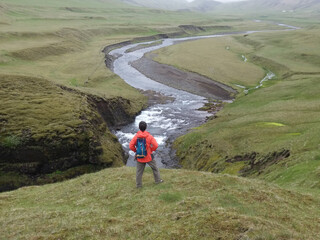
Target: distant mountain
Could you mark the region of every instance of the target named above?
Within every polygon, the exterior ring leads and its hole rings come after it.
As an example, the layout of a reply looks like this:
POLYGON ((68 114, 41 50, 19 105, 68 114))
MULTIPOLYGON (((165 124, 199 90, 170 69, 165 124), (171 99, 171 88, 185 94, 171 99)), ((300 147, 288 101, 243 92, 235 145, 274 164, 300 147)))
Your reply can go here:
POLYGON ((212 0, 193 0, 195 1, 189 3, 185 0, 121 0, 122 2, 127 3, 133 5, 146 7, 151 8, 163 9, 168 10, 188 10, 199 11, 203 12, 212 11, 217 6, 221 4, 223 4, 222 3, 212 0))
POLYGON ((211 11, 215 9, 215 8, 223 3, 212 0, 194 0, 193 2, 189 3, 189 7, 192 11, 193 10, 204 12, 211 11))
POLYGON ((204 12, 215 11, 253 11, 276 10, 285 10, 289 11, 292 10, 305 9, 320 10, 320 0, 250 0, 238 2, 224 3, 219 2, 214 0, 195 0, 192 2, 188 2, 185 0, 119 0, 125 3, 142 7, 154 8, 158 9, 171 10, 188 10, 204 12))
POLYGON ((247 0, 249 1, 238 2, 236 3, 226 4, 225 3, 223 7, 228 8, 232 8, 242 10, 274 10, 290 10, 307 9, 311 9, 313 8, 320 9, 320 1, 318 0, 247 0))
POLYGON ((132 5, 145 7, 152 8, 162 9, 169 10, 176 10, 187 9, 188 7, 188 2, 185 0, 123 0, 121 1, 132 5))

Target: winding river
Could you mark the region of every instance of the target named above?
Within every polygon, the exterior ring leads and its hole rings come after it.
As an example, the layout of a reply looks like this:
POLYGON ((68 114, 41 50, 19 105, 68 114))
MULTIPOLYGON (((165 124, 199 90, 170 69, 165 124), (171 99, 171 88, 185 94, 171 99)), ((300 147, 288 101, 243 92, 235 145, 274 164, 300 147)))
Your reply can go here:
MULTIPOLYGON (((134 153, 129 150, 129 143, 132 138, 138 129, 138 123, 143 120, 147 122, 148 126, 147 130, 154 136, 159 144, 159 147, 155 154, 155 158, 159 167, 164 168, 178 168, 179 165, 175 158, 171 148, 172 143, 176 137, 186 133, 191 128, 199 126, 204 123, 209 114, 206 112, 197 110, 206 102, 206 98, 183 91, 172 88, 152 80, 141 73, 129 64, 143 57, 145 53, 185 41, 208 38, 221 37, 233 34, 249 34, 263 31, 248 31, 243 32, 192 37, 168 39, 164 39, 161 44, 145 48, 139 49, 138 45, 152 43, 155 41, 141 43, 131 44, 112 51, 108 54, 116 58, 113 64, 113 72, 118 75, 130 85, 138 89, 155 91, 167 96, 173 97, 174 101, 163 104, 156 104, 149 107, 143 111, 136 117, 135 122, 124 127, 115 133, 126 152, 129 152, 127 166, 135 166, 134 153), (126 51, 133 48, 138 47, 133 51, 126 51)), ((284 30, 294 30, 298 28, 282 24, 280 25, 288 28, 284 30)))

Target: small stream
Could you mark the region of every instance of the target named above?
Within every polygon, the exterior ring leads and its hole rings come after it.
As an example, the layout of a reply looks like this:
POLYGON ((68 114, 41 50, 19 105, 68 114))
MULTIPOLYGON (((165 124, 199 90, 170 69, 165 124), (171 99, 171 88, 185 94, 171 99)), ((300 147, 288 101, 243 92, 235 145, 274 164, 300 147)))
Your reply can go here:
POLYGON ((276 76, 273 72, 269 71, 266 75, 259 83, 257 86, 250 88, 248 88, 244 86, 236 84, 234 85, 240 88, 244 89, 243 93, 248 94, 250 90, 258 89, 259 88, 263 86, 263 83, 272 79, 276 76))
MULTIPOLYGON (((159 147, 155 154, 155 158, 159 167, 164 168, 176 168, 180 167, 178 163, 175 159, 171 147, 174 140, 179 136, 186 133, 191 128, 199 126, 204 123, 209 114, 206 112, 197 110, 207 102, 205 98, 183 91, 175 89, 154 81, 148 78, 131 66, 130 63, 139 59, 146 53, 181 42, 199 39, 218 37, 237 34, 249 34, 263 31, 249 31, 242 32, 223 34, 170 39, 164 39, 160 45, 139 49, 132 51, 126 51, 136 47, 141 44, 148 44, 155 41, 141 43, 131 44, 121 48, 113 50, 109 54, 117 58, 113 64, 113 72, 118 75, 130 85, 138 89, 155 91, 167 96, 173 97, 174 101, 164 104, 157 104, 149 107, 143 111, 136 117, 135 122, 124 127, 115 133, 126 152, 129 152, 129 157, 127 162, 127 166, 135 166, 134 153, 129 150, 129 142, 138 130, 138 123, 143 120, 147 122, 148 126, 147 130, 154 136, 159 144, 159 147)), ((281 25, 289 28, 288 30, 295 30, 296 28, 291 26, 281 25)))

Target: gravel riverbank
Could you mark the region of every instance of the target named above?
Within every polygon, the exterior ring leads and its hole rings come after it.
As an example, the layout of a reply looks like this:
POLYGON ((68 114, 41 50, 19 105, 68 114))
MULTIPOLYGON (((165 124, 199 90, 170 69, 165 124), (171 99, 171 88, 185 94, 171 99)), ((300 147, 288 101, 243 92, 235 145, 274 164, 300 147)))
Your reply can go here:
POLYGON ((192 72, 183 71, 174 67, 169 65, 163 64, 157 62, 152 59, 153 54, 145 54, 142 58, 131 63, 131 65, 144 75, 153 80, 161 83, 168 86, 194 94, 210 99, 227 100, 231 100, 237 92, 232 88, 208 78, 192 72))

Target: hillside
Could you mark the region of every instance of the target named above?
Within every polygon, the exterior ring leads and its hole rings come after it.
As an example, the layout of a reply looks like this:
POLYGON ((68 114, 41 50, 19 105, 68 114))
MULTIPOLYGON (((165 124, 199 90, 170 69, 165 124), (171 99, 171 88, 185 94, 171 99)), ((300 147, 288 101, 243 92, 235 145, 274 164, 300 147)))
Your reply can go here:
POLYGON ((304 9, 308 8, 312 8, 317 5, 319 6, 319 1, 315 0, 267 0, 269 1, 263 0, 256 0, 252 1, 248 1, 247 3, 242 3, 245 5, 243 6, 248 6, 252 7, 255 6, 262 9, 269 9, 290 10, 304 9))
POLYGON ((255 12, 263 13, 264 12, 270 14, 270 12, 274 11, 278 13, 282 12, 287 13, 299 12, 304 11, 318 13, 319 15, 320 5, 319 1, 315 0, 249 0, 247 1, 237 2, 225 4, 221 5, 218 9, 220 11, 236 11, 234 10, 250 12, 252 13, 255 12))
POLYGON ((152 181, 152 171, 147 167, 144 177, 144 187, 141 191, 135 188, 135 168, 124 167, 115 169, 106 169, 98 173, 85 175, 62 183, 58 183, 42 186, 26 187, 12 192, 0 193, 0 236, 5 239, 118 239, 220 239, 224 240, 235 239, 273 239, 292 240, 297 239, 314 240, 318 239, 320 219, 319 198, 315 196, 301 194, 279 188, 257 180, 253 181, 232 176, 182 170, 160 170, 165 183, 156 186, 152 181))
POLYGON ((154 0, 121 0, 125 3, 127 3, 136 6, 146 7, 156 9, 176 10, 186 9, 188 6, 188 4, 186 0, 160 0, 162 1, 154 0))
POLYGON ((223 3, 211 0, 194 0, 193 2, 189 3, 189 8, 193 10, 204 12, 212 11, 213 10, 218 6, 222 4, 223 3))
POLYGON ((187 2, 186 0, 163 0, 159 1, 155 0, 121 0, 125 3, 136 6, 160 9, 179 11, 194 11, 205 12, 212 11, 217 6, 221 4, 221 2, 219 2, 212 0, 195 0, 191 2, 187 2))
POLYGON ((239 93, 234 102, 226 105, 215 117, 202 126, 181 137, 176 141, 175 146, 182 165, 186 168, 261 178, 295 189, 299 188, 305 191, 319 191, 320 183, 319 179, 320 155, 318 143, 319 135, 320 104, 319 79, 320 51, 318 41, 320 32, 318 23, 316 19, 308 18, 299 22, 304 28, 296 31, 270 32, 194 41, 158 50, 155 60, 189 71, 193 70, 212 79, 217 80, 238 89, 239 93), (269 72, 275 73, 275 77, 256 88, 264 77, 269 72), (245 93, 243 88, 248 89, 245 93))

